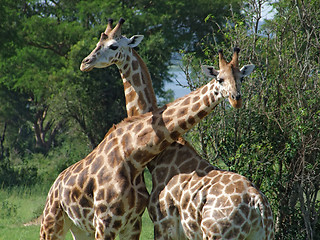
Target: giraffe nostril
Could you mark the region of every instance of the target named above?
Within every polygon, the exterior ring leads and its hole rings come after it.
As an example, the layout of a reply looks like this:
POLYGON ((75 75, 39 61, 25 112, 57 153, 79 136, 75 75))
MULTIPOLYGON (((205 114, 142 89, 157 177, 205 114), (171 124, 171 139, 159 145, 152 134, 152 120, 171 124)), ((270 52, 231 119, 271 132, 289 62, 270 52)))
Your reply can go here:
POLYGON ((93 59, 87 58, 83 60, 82 63, 86 63, 87 64, 93 61, 91 60, 93 59))
POLYGON ((232 94, 231 96, 233 100, 240 100, 241 98, 241 94, 235 94, 237 95, 232 94))

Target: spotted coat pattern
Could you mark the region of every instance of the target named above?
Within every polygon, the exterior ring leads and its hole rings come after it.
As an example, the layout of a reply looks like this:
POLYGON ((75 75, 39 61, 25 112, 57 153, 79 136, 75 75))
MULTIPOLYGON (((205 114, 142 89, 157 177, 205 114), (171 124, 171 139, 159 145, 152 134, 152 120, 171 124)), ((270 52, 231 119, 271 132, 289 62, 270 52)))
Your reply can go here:
MULTIPOLYGON (((250 182, 240 175, 216 169, 198 156, 191 146, 182 139, 177 139, 181 131, 186 130, 213 109, 200 109, 201 105, 214 107, 221 99, 218 93, 219 89, 210 84, 194 94, 177 102, 167 109, 164 119, 153 117, 153 121, 168 126, 170 132, 170 139, 179 140, 167 148, 149 164, 153 179, 153 188, 149 204, 149 212, 155 224, 155 239, 182 239, 187 237, 193 239, 226 239, 241 239, 245 236, 249 239, 256 234, 256 239, 272 239, 272 217, 270 208, 265 198, 250 182), (175 122, 175 115, 179 116, 178 120, 179 130, 174 130, 174 124, 167 125, 170 121, 175 122), (194 116, 190 115, 189 107, 192 112, 198 111, 194 116), (265 233, 262 225, 268 226, 265 233), (201 94, 206 95, 200 99, 201 94), (211 94, 207 94, 210 89, 211 94)), ((95 235, 98 240, 103 234, 106 239, 112 239, 118 232, 121 239, 135 239, 140 233, 139 213, 143 211, 147 195, 141 173, 131 166, 136 164, 122 165, 118 149, 119 137, 121 144, 129 142, 129 136, 109 137, 117 132, 122 132, 122 127, 117 126, 110 131, 105 140, 86 158, 61 173, 52 187, 49 193, 42 226, 43 239, 62 239, 69 227, 76 239, 86 239, 95 235), (106 158, 96 153, 107 152, 110 147, 113 160, 105 166, 106 158), (121 183, 105 185, 101 177, 108 180, 118 179, 110 182, 121 183), (123 192, 123 186, 131 183, 134 188, 123 192), (108 172, 109 164, 114 167, 112 171, 108 172), (138 209, 134 214, 130 213, 133 208, 138 209), (118 204, 102 204, 109 201, 118 204), (107 148, 100 145, 105 145, 108 138, 107 148), (122 203, 117 202, 120 196, 122 203), (136 207, 135 202, 141 202, 136 207), (90 177, 85 179, 89 172, 90 177)), ((156 105, 153 91, 148 73, 139 56, 130 58, 126 59, 134 59, 130 65, 123 64, 123 68, 119 68, 124 81, 127 105, 128 115, 140 114, 151 108, 155 109, 156 105), (141 85, 143 90, 136 91, 141 85)), ((142 125, 137 124, 133 137, 137 134, 142 137, 144 143, 151 139, 146 136, 150 130, 141 133, 142 125)), ((157 142, 162 150, 170 141, 161 142, 157 134, 157 142)), ((133 156, 152 155, 148 150, 133 156)), ((128 147, 127 154, 132 154, 132 148, 128 147)), ((122 51, 117 57, 122 57, 126 54, 122 51)), ((128 131, 132 131, 133 127, 129 123, 128 131)), ((114 63, 120 62, 113 59, 114 63)))

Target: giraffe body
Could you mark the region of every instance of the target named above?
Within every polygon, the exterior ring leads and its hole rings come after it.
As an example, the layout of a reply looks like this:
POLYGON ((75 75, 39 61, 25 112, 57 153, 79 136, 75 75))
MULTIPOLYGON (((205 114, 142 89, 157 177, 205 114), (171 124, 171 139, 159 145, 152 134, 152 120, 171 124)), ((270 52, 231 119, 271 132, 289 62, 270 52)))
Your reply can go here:
POLYGON ((172 144, 156 158, 147 165, 152 173, 153 187, 149 200, 148 211, 155 225, 155 239, 273 239, 273 233, 272 228, 273 224, 272 213, 266 198, 253 184, 244 177, 238 174, 227 171, 220 170, 215 168, 205 160, 201 159, 191 147, 187 147, 188 143, 181 141, 172 144), (185 160, 179 160, 179 156, 185 160), (169 152, 168 156, 163 155, 169 152))
MULTIPOLYGON (((47 201, 44 212, 44 216, 41 229, 41 239, 64 239, 66 232, 70 229, 75 239, 80 239, 84 236, 94 239, 113 239, 117 234, 123 239, 139 239, 141 224, 141 216, 147 203, 148 197, 147 191, 141 173, 141 166, 134 159, 131 163, 125 155, 133 150, 128 146, 124 150, 119 147, 129 141, 131 137, 124 133, 125 129, 120 130, 116 130, 100 143, 95 150, 82 160, 69 167, 59 175, 49 192, 47 201), (137 163, 134 167, 132 163, 137 163)), ((142 151, 137 151, 138 156, 142 151)))
MULTIPOLYGON (((215 168, 206 161, 200 158, 191 146, 182 139, 172 144, 148 164, 153 180, 153 186, 148 207, 149 213, 155 225, 155 239, 267 239, 273 239, 273 227, 272 214, 268 203, 262 193, 245 178, 240 175, 226 171, 222 171, 215 168)), ((121 58, 110 57, 103 63, 97 63, 98 67, 108 67, 112 62, 116 64, 120 70, 124 85, 127 105, 128 116, 138 115, 157 108, 149 74, 145 65, 136 52, 129 47, 121 51, 121 58)), ((229 101, 236 107, 241 106, 241 101, 237 101, 237 92, 229 101)), ((222 70, 219 79, 229 78, 230 73, 222 70)), ((220 69, 229 65, 220 57, 220 69)), ((211 76, 219 74, 212 68, 207 68, 211 76)), ((241 71, 234 71, 239 79, 241 71)), ((96 48, 89 56, 97 54, 96 48)), ((232 62, 237 67, 237 59, 232 62)), ((82 70, 87 70, 82 64, 82 70)), ((208 99, 204 98, 205 104, 208 99)), ((191 101, 185 99, 186 103, 191 101)))

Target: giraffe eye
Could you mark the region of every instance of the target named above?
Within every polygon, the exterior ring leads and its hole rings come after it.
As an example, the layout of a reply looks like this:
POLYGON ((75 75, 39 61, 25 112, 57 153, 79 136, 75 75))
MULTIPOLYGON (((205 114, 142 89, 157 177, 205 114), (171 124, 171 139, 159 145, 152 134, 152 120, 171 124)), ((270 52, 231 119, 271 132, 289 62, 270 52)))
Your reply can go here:
POLYGON ((218 78, 217 80, 220 84, 224 82, 224 79, 222 78, 218 78))
POLYGON ((113 44, 112 46, 111 44, 109 48, 112 50, 114 50, 118 49, 118 46, 113 44))

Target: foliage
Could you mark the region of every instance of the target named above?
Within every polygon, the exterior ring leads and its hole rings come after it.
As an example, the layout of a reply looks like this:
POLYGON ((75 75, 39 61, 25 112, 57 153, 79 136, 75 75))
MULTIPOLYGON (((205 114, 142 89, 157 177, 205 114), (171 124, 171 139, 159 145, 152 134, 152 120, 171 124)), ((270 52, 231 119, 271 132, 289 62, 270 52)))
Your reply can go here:
MULTIPOLYGON (((291 1, 283 1, 273 4, 275 15, 272 20, 267 20, 262 25, 261 18, 261 1, 247 1, 247 13, 242 17, 236 14, 227 19, 227 25, 220 25, 218 33, 214 31, 212 35, 223 34, 223 42, 214 42, 210 45, 204 44, 204 55, 214 61, 207 60, 208 64, 218 66, 216 53, 219 48, 223 48, 226 56, 231 56, 230 50, 236 46, 242 47, 240 65, 251 62, 256 65, 256 69, 243 84, 244 105, 241 110, 232 110, 227 103, 221 104, 211 116, 197 126, 188 136, 196 146, 204 158, 215 164, 246 176, 256 184, 267 196, 271 204, 275 217, 277 239, 316 239, 320 234, 319 218, 320 214, 320 201, 319 197, 320 183, 320 134, 319 81, 319 11, 315 2, 291 1)), ((185 71, 190 78, 191 88, 195 87, 204 80, 191 71, 194 64, 198 68, 199 63, 195 57, 186 56, 189 69, 185 71)), ((209 16, 208 21, 215 23, 209 16)))

